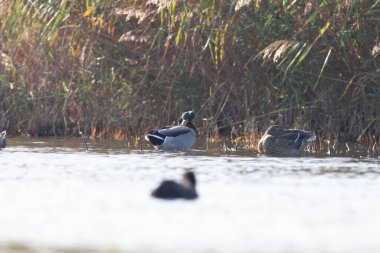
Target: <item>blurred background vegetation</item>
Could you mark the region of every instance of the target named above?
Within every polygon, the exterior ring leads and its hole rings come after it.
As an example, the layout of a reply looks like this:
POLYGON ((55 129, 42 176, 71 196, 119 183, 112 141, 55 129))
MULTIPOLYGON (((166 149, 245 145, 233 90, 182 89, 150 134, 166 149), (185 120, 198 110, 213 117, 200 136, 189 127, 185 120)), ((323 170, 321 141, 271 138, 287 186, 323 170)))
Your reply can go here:
POLYGON ((138 136, 152 128, 169 124, 179 117, 183 111, 192 110, 197 112, 196 124, 200 133, 207 136, 247 135, 255 138, 270 124, 314 130, 322 138, 333 138, 346 141, 362 140, 380 142, 380 1, 348 0, 333 1, 261 0, 202 0, 198 1, 164 0, 135 1, 127 0, 43 0, 0 0, 0 127, 15 135, 52 136, 64 136, 77 135, 80 130, 93 137, 123 138, 133 135, 138 136))

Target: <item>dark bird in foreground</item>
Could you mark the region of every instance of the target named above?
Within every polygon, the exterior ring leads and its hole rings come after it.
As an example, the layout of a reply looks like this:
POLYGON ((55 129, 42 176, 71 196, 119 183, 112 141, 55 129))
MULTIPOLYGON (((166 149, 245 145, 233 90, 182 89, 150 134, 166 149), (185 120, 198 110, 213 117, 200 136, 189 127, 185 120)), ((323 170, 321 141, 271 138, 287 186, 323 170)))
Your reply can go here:
POLYGON ((277 125, 275 125, 268 128, 265 133, 260 140, 258 144, 258 149, 260 154, 270 155, 275 156, 295 156, 300 154, 304 149, 308 145, 316 139, 315 133, 311 131, 307 131, 296 129, 285 129, 277 125))
POLYGON ((151 195, 154 197, 163 199, 167 199, 169 200, 182 198, 183 199, 192 200, 197 198, 198 196, 196 190, 195 191, 196 181, 195 176, 193 172, 186 172, 183 176, 182 182, 180 183, 170 180, 166 180, 162 182, 158 188, 153 191, 151 195))
POLYGON ((190 111, 183 113, 183 114, 179 121, 179 125, 177 126, 163 127, 165 128, 150 130, 149 132, 145 137, 146 140, 150 142, 153 146, 159 147, 165 150, 178 150, 185 151, 192 147, 196 139, 197 132, 195 126, 193 125, 193 121, 195 117, 195 113, 192 111, 190 111))
POLYGON ((6 146, 6 131, 4 131, 0 133, 0 149, 5 148, 6 146))

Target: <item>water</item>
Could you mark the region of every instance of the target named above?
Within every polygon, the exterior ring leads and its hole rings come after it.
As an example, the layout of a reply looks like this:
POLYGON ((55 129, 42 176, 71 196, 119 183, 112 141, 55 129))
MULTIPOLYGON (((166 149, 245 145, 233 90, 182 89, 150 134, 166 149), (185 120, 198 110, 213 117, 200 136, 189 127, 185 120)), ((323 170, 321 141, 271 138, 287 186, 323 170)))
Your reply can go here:
POLYGON ((0 252, 9 252, 13 249, 26 249, 20 252, 57 252, 61 249, 83 249, 96 252, 343 252, 380 252, 380 242, 378 238, 380 230, 380 161, 376 155, 368 157, 361 152, 350 156, 328 157, 320 154, 296 158, 282 158, 258 157, 251 152, 204 151, 200 149, 185 153, 167 153, 149 150, 126 150, 126 142, 110 142, 92 143, 90 152, 85 151, 79 138, 64 140, 40 139, 9 139, 8 143, 10 147, 0 152, 0 252), (151 198, 149 193, 163 179, 179 179, 185 169, 192 169, 197 174, 199 199, 195 201, 164 201, 151 198))

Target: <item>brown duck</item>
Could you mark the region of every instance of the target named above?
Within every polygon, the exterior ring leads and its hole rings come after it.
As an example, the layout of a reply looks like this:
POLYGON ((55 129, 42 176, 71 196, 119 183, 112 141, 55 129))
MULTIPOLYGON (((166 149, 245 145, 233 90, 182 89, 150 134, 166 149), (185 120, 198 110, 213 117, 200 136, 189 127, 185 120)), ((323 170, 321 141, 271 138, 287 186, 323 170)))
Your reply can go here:
POLYGON ((270 155, 275 156, 294 156, 299 155, 303 151, 306 146, 316 139, 315 133, 311 131, 308 131, 296 129, 285 129, 277 125, 275 125, 268 128, 265 133, 260 140, 258 144, 258 149, 260 154, 270 155))

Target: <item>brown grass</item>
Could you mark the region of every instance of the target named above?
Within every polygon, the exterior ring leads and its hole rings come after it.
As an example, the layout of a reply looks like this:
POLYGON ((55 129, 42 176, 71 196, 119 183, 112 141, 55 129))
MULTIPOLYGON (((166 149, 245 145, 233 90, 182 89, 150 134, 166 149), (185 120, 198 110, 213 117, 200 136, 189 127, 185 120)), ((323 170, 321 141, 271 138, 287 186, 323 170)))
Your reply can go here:
POLYGON ((2 21, 0 33, 0 127, 15 135, 28 134, 39 136, 53 135, 58 136, 77 135, 81 129, 87 136, 118 139, 141 135, 150 128, 169 124, 177 119, 181 112, 192 109, 198 113, 196 123, 202 135, 209 138, 229 137, 234 126, 240 133, 235 142, 253 144, 268 125, 274 124, 315 130, 321 138, 345 141, 369 140, 379 143, 380 116, 379 33, 379 1, 341 1, 329 2, 309 1, 236 1, 147 1, 101 1, 88 5, 79 1, 38 1, 34 3, 24 0, 1 0, 0 17, 2 21))

